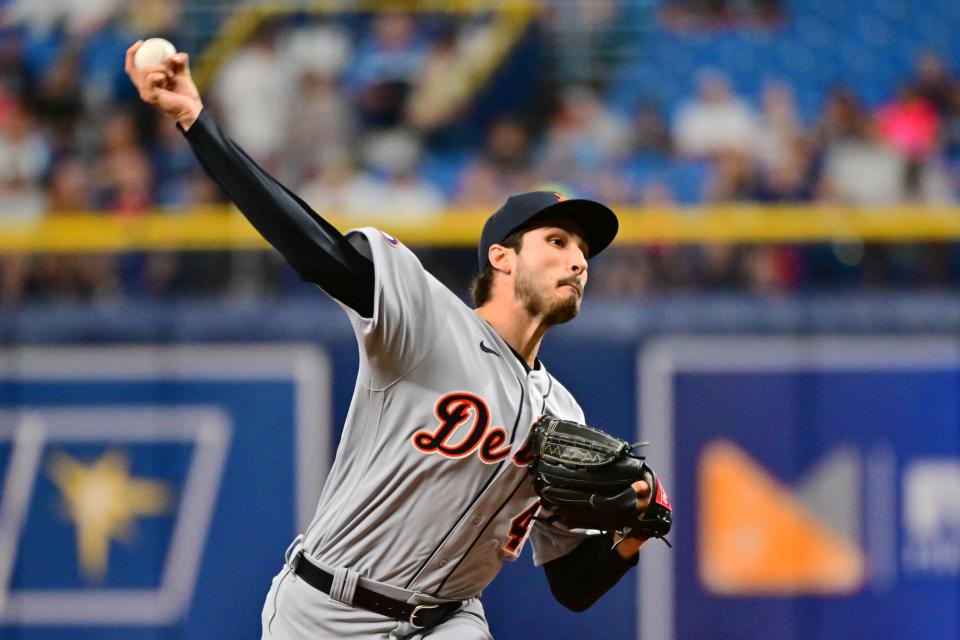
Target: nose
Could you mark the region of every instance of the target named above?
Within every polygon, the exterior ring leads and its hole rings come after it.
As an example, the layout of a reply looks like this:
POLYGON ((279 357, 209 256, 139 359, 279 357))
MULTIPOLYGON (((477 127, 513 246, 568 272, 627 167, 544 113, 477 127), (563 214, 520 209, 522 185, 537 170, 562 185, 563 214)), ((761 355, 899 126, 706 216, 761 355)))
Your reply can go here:
POLYGON ((580 275, 585 275, 588 265, 585 257, 582 251, 578 247, 575 251, 575 255, 572 262, 571 267, 573 274, 580 275))

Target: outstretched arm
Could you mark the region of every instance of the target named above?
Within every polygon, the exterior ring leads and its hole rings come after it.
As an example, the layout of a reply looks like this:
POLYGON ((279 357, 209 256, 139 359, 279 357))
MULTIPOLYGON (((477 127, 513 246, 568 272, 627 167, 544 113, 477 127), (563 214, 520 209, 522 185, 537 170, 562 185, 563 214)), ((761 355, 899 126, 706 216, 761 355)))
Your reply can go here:
POLYGON ((361 234, 354 234, 348 239, 298 197, 264 171, 219 129, 205 110, 190 73, 188 55, 180 52, 163 64, 137 69, 133 63, 134 55, 142 43, 137 42, 127 50, 126 71, 143 101, 158 108, 177 122, 205 170, 223 189, 263 237, 282 253, 304 280, 318 284, 330 295, 366 317, 373 314, 374 268, 365 239, 361 234))

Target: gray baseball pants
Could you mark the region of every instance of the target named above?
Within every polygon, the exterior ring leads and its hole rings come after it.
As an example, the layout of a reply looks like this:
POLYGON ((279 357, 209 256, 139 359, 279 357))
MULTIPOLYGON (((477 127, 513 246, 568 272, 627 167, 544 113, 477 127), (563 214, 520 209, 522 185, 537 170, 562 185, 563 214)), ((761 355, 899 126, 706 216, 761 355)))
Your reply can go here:
POLYGON ((478 598, 470 598, 454 615, 432 628, 416 629, 409 624, 339 602, 304 581, 287 564, 274 578, 264 604, 261 617, 262 629, 262 640, 310 640, 355 638, 389 640, 492 640, 481 602, 478 598))

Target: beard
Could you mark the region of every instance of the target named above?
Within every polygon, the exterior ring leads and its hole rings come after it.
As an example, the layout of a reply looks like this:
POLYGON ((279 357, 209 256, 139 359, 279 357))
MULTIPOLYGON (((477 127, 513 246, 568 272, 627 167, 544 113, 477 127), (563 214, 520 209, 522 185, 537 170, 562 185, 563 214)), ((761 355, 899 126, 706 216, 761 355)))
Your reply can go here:
MULTIPOLYGON (((551 290, 544 292, 538 284, 535 275, 521 260, 518 264, 514 290, 514 296, 532 317, 539 317, 545 325, 552 326, 564 323, 574 318, 578 314, 580 305, 580 297, 572 291, 566 298, 557 299, 551 290)), ((558 287, 567 284, 579 283, 578 279, 573 276, 559 280, 554 286, 558 287)))

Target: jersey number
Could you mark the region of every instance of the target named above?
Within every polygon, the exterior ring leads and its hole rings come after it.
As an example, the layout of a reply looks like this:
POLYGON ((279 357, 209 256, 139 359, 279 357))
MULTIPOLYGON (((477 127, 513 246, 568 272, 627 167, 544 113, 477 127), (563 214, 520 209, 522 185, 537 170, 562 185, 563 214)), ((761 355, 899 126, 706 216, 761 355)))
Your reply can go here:
POLYGON ((508 534, 508 540, 504 546, 504 550, 514 555, 518 552, 529 532, 530 527, 537 512, 540 508, 540 501, 537 500, 514 518, 511 522, 508 534))

